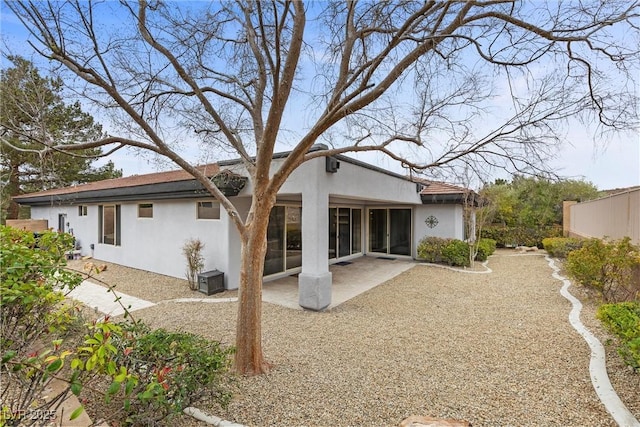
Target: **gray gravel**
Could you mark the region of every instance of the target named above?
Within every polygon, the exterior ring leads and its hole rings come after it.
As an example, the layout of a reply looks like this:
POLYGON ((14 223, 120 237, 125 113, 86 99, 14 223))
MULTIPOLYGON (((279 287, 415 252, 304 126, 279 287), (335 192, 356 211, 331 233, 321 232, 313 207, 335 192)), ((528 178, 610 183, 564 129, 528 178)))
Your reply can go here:
MULTIPOLYGON (((502 251, 490 258, 491 274, 468 274, 420 265, 328 312, 320 313, 297 311, 265 303, 263 311, 263 338, 265 354, 274 367, 268 375, 237 379, 235 397, 226 411, 204 402, 201 409, 231 421, 258 426, 394 426, 411 414, 470 420, 475 426, 525 425, 590 426, 615 425, 594 392, 588 374, 589 348, 566 320, 571 306, 559 293, 561 283, 550 276, 551 271, 542 256, 512 256, 513 252, 502 251)), ((237 303, 164 303, 135 313, 153 326, 189 331, 230 344, 234 341, 237 303)), ((613 348, 609 346, 609 363, 612 383, 623 400, 636 417, 640 418, 640 375, 632 373, 621 364, 613 348)), ((185 284, 180 296, 176 288, 168 285, 166 295, 156 281, 151 301, 190 296, 185 284)), ((147 284, 129 278, 129 283, 117 288, 145 299, 147 284)), ((582 319, 586 326, 599 328, 593 317, 595 304, 587 301, 582 319)), ((179 424, 197 426, 198 422, 183 418, 179 424)), ((603 341, 608 337, 603 330, 596 331, 603 341)))

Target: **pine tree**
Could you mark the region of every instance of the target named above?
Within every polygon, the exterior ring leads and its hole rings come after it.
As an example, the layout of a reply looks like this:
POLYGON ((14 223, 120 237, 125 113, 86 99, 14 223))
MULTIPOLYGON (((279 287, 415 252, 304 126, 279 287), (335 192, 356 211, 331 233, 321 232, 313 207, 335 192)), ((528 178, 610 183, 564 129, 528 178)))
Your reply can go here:
POLYGON ((51 152, 43 156, 37 151, 42 150, 42 142, 53 144, 86 142, 101 136, 102 128, 92 116, 82 111, 79 102, 65 104, 61 80, 41 76, 36 67, 28 60, 18 57, 9 57, 13 67, 0 71, 0 181, 2 185, 2 220, 18 218, 20 208, 11 198, 19 194, 122 176, 122 171, 115 168, 112 161, 100 167, 92 167, 93 162, 103 153, 100 148, 81 150, 72 154, 51 152))

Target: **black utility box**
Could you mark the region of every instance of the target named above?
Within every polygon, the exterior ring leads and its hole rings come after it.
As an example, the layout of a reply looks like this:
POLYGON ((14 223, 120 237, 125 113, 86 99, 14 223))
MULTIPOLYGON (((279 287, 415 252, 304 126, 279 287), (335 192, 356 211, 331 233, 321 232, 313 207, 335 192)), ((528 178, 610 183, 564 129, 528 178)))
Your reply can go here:
POLYGON ((213 270, 211 271, 205 272, 198 274, 198 289, 199 291, 208 295, 224 291, 224 273, 217 270, 213 270))

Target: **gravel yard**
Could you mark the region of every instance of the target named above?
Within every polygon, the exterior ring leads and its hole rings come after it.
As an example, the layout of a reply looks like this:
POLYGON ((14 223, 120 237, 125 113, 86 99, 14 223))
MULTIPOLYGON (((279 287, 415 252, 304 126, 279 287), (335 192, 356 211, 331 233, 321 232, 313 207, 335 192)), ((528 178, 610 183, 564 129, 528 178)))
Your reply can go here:
MULTIPOLYGON (((552 278, 546 262, 541 255, 519 255, 501 250, 488 261, 493 274, 469 274, 420 265, 328 312, 319 313, 293 310, 266 303, 263 309, 263 338, 265 354, 274 367, 268 375, 237 379, 235 398, 225 411, 203 402, 200 409, 234 422, 259 426, 395 426, 410 414, 465 419, 477 426, 520 425, 603 426, 616 425, 597 398, 589 377, 589 347, 566 320, 572 305, 558 293, 562 283, 552 278)), ((189 331, 230 344, 234 342, 237 303, 165 303, 133 313, 153 326, 189 331)), ((156 302, 202 294, 189 291, 185 281, 110 265, 100 278, 117 284, 116 290, 156 302)), ((612 385, 635 416, 640 419, 640 375, 629 372, 619 360, 612 346, 608 346, 608 363, 612 385)), ((595 304, 585 301, 582 320, 604 343, 607 337, 594 318, 595 304)), ((184 416, 179 425, 205 425, 184 416)), ((214 297, 235 296, 229 290, 214 297)))

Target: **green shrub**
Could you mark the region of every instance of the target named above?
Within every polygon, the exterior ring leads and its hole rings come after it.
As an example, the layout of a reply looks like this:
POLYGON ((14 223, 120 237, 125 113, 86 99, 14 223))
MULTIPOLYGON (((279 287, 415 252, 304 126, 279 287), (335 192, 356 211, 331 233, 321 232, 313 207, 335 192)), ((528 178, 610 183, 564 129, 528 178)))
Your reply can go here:
POLYGON ((82 275, 65 270, 66 261, 65 252, 73 248, 73 237, 67 234, 48 232, 43 233, 36 239, 33 233, 0 225, 0 282, 1 286, 0 299, 0 348, 13 350, 19 352, 34 346, 37 340, 48 339, 50 334, 64 332, 73 322, 73 313, 70 306, 60 305, 64 298, 63 290, 67 292, 76 287, 82 280, 82 275))
POLYGON ((470 266, 470 249, 469 244, 465 242, 460 240, 455 239, 452 240, 442 248, 442 259, 450 265, 455 266, 470 266))
POLYGON ((170 332, 163 329, 150 330, 145 324, 139 323, 121 324, 124 333, 116 338, 114 344, 118 349, 117 362, 138 378, 139 384, 133 388, 131 395, 136 397, 128 399, 126 395, 122 396, 127 422, 136 425, 153 425, 158 421, 172 415, 177 414, 206 395, 209 399, 213 398, 222 406, 226 406, 231 396, 225 388, 226 374, 230 367, 233 348, 223 348, 218 342, 210 341, 196 335, 182 332, 170 332))
POLYGON ((492 239, 482 238, 476 242, 477 253, 476 254, 475 260, 483 262, 487 260, 489 256, 495 252, 496 248, 496 241, 492 239))
POLYGON ((624 302, 615 304, 605 304, 598 308, 597 316, 605 325, 609 330, 620 338, 621 344, 618 351, 627 364, 631 366, 637 370, 640 369, 640 302, 624 302))
POLYGON ((442 253, 442 249, 451 242, 452 239, 448 239, 436 237, 424 237, 419 243, 417 247, 417 253, 419 258, 425 260, 426 262, 437 263, 443 262, 442 253))
POLYGON ((574 238, 554 237, 544 238, 542 242, 543 246, 550 256, 560 258, 566 258, 570 252, 581 248, 584 242, 584 239, 574 238))
POLYGON ((640 264, 640 248, 630 243, 630 239, 627 237, 622 240, 607 242, 595 238, 584 241, 582 247, 569 253, 566 265, 571 276, 584 286, 599 291, 606 302, 618 302, 637 299, 638 295, 638 285, 635 281, 635 276, 640 264))
MULTIPOLYGON (((119 425, 148 425, 182 409, 191 402, 206 393, 223 406, 228 400, 228 394, 224 391, 222 380, 227 370, 232 350, 220 348, 220 344, 189 335, 170 333, 162 330, 152 331, 140 322, 114 323, 108 318, 79 326, 80 317, 74 306, 64 301, 64 294, 59 291, 75 288, 84 278, 79 274, 65 269, 65 252, 72 248, 73 237, 63 233, 44 232, 37 239, 29 232, 0 226, 0 286, 0 394, 1 398, 0 427, 9 421, 29 426, 37 422, 15 412, 36 407, 43 411, 51 409, 69 392, 83 399, 88 397, 104 399, 110 406, 92 405, 104 410, 98 418, 114 421, 119 425), (66 387, 47 402, 42 402, 41 397, 54 377, 66 382, 66 387), (121 405, 114 408, 113 403, 121 405)), ((80 406, 64 418, 74 419, 84 409, 80 406)))
POLYGON ((542 248, 542 242, 544 238, 553 237, 558 237, 562 235, 562 228, 557 226, 534 228, 514 227, 498 226, 492 225, 483 228, 481 231, 481 237, 495 240, 498 247, 535 246, 542 248))

